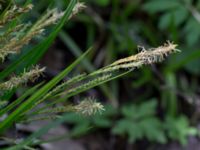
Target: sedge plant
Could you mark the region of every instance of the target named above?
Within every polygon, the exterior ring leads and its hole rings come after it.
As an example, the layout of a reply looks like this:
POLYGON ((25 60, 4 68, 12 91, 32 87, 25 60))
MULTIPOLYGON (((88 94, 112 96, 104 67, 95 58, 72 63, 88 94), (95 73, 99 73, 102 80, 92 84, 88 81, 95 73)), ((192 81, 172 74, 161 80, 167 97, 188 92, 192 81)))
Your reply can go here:
MULTIPOLYGON (((92 49, 92 47, 88 50, 74 62, 51 80, 48 82, 42 82, 34 86, 27 89, 21 96, 16 99, 11 101, 12 94, 17 90, 17 88, 25 85, 29 82, 35 82, 45 71, 45 67, 40 67, 37 63, 56 37, 65 22, 75 16, 81 9, 85 8, 85 5, 75 0, 71 0, 68 5, 67 9, 63 12, 60 12, 56 9, 50 9, 39 19, 33 24, 20 22, 20 16, 32 10, 34 5, 28 3, 20 7, 11 2, 1 14, 0 27, 3 31, 0 36, 0 58, 2 63, 4 63, 10 55, 21 53, 22 48, 26 45, 29 45, 32 39, 44 33, 46 27, 54 24, 54 29, 50 35, 32 49, 14 61, 0 73, 1 82, 0 83, 0 120, 0 134, 2 135, 15 124, 26 123, 37 120, 50 119, 56 119, 56 121, 43 128, 18 144, 16 142, 10 143, 16 145, 7 149, 16 149, 27 148, 27 146, 36 144, 34 140, 44 134, 50 129, 60 124, 65 121, 65 113, 74 112, 85 115, 92 115, 98 112, 103 113, 104 109, 103 105, 94 98, 88 97, 84 98, 79 104, 74 104, 66 100, 96 86, 125 75, 142 66, 161 62, 172 53, 179 52, 177 45, 170 42, 156 48, 146 49, 145 48, 137 54, 116 61, 109 65, 87 74, 85 73, 74 76, 67 80, 63 80, 86 56, 92 49), (17 70, 20 72, 11 76, 17 70)), ((4 1, 0 1, 3 5, 4 1)))

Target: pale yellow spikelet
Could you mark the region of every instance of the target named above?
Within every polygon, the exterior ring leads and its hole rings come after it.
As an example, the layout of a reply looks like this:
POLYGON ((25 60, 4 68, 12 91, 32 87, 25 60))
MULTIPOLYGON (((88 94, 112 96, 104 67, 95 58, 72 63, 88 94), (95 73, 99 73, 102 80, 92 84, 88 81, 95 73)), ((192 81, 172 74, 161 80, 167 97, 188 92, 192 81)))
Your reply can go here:
MULTIPOLYGON (((101 113, 100 114, 105 110, 103 105, 100 103, 96 101, 96 99, 89 97, 87 97, 79 103, 80 104, 75 105, 71 103, 69 103, 64 106, 63 105, 54 107, 55 108, 49 108, 43 109, 34 113, 31 114, 31 117, 37 115, 35 116, 39 116, 36 118, 40 118, 42 114, 42 116, 52 116, 56 115, 60 113, 71 112, 76 112, 76 113, 88 116, 93 115, 97 113, 101 113)), ((50 118, 45 118, 48 119, 50 118)))
POLYGON ((37 66, 33 67, 30 71, 24 71, 24 73, 20 74, 22 75, 12 77, 11 79, 7 81, 0 84, 0 90, 11 90, 16 87, 17 87, 22 84, 29 82, 27 81, 31 81, 33 82, 44 72, 45 68, 39 68, 39 66, 37 66))
POLYGON ((71 14, 69 18, 71 18, 77 14, 82 10, 86 8, 86 7, 85 3, 82 2, 78 2, 73 9, 71 14))
POLYGON ((60 12, 56 9, 50 9, 52 10, 48 10, 46 14, 42 17, 41 18, 41 19, 37 21, 35 25, 32 27, 31 32, 41 31, 45 30, 43 29, 48 26, 56 23, 64 14, 63 12, 60 12))
POLYGON ((152 48, 149 50, 145 50, 145 49, 139 53, 135 55, 124 58, 114 62, 114 63, 109 66, 113 66, 118 65, 120 64, 130 62, 135 62, 143 60, 143 61, 145 60, 147 61, 143 63, 150 63, 162 61, 164 58, 164 56, 168 56, 170 54, 175 52, 179 52, 180 51, 176 49, 177 45, 178 44, 174 44, 168 41, 168 42, 164 44, 164 45, 157 48, 152 48))
POLYGON ((3 27, 7 22, 11 21, 20 15, 25 13, 29 11, 33 8, 33 5, 31 4, 29 4, 23 7, 19 7, 15 5, 13 6, 8 10, 6 12, 3 16, 0 21, 0 27, 3 27))
POLYGON ((137 54, 132 56, 127 57, 122 59, 120 59, 116 61, 110 65, 108 65, 108 66, 98 70, 92 74, 97 74, 110 72, 115 71, 121 69, 132 69, 141 67, 143 65, 151 64, 163 61, 169 54, 173 53, 180 52, 180 50, 176 49, 177 45, 172 43, 168 41, 168 42, 164 44, 164 45, 157 48, 153 48, 146 50, 143 47, 143 50, 137 54))
POLYGON ((31 32, 31 33, 26 35, 19 39, 16 37, 14 37, 1 48, 0 49, 0 57, 3 62, 5 58, 5 57, 10 54, 14 54, 19 53, 21 49, 23 46, 28 44, 33 37, 39 34, 40 34, 39 30, 38 32, 31 32))
POLYGON ((103 105, 101 103, 97 102, 96 101, 95 99, 91 98, 86 98, 85 100, 81 101, 78 105, 74 106, 76 112, 80 113, 84 115, 90 115, 94 114, 98 112, 100 113, 105 110, 103 105))

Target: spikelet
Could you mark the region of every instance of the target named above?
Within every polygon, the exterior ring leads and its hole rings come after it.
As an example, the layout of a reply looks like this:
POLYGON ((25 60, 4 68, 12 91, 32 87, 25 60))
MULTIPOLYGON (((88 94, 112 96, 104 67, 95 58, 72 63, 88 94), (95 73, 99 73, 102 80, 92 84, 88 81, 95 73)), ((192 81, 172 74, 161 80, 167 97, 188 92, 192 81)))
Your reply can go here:
POLYGON ((139 53, 135 55, 116 61, 112 64, 109 66, 113 66, 126 63, 133 62, 143 62, 143 64, 149 64, 163 61, 165 57, 172 53, 179 52, 179 51, 180 50, 176 49, 177 45, 170 42, 165 43, 164 45, 157 48, 153 48, 149 50, 145 50, 145 49, 143 50, 139 53))
POLYGON ((71 14, 69 18, 70 19, 77 14, 82 10, 86 8, 86 5, 82 2, 78 2, 73 9, 71 14))
POLYGON ((8 10, 7 10, 0 21, 0 27, 2 27, 7 23, 18 17, 20 15, 25 13, 29 11, 33 8, 33 5, 31 4, 29 4, 23 7, 19 7, 15 5, 13 6, 8 10))
POLYGON ((10 54, 14 54, 19 53, 21 49, 23 46, 28 44, 33 37, 41 33, 38 32, 31 32, 31 33, 19 39, 20 38, 14 37, 1 48, 0 49, 0 57, 2 60, 3 62, 5 58, 5 57, 10 54))
POLYGON ((142 65, 146 65, 160 62, 164 60, 169 54, 173 53, 180 52, 180 50, 176 49, 177 45, 172 43, 168 41, 168 42, 164 44, 164 45, 157 48, 152 48, 148 50, 143 49, 141 52, 135 55, 131 56, 121 59, 118 60, 104 68, 97 71, 92 74, 98 74, 102 73, 115 71, 121 69, 132 69, 141 67, 142 65))
POLYGON ((51 108, 40 110, 34 113, 34 111, 31 115, 31 116, 38 115, 45 115, 43 114, 52 115, 50 114, 54 115, 58 113, 73 112, 74 112, 85 115, 92 115, 98 113, 100 113, 105 110, 103 105, 100 103, 95 101, 97 100, 93 99, 95 98, 87 97, 78 104, 77 105, 71 104, 70 103, 65 106, 60 106, 53 108, 51 108))
POLYGON ((89 115, 89 116, 97 113, 98 112, 100 113, 105 110, 103 105, 101 103, 97 102, 96 101, 96 100, 90 97, 88 98, 87 98, 79 103, 78 105, 74 106, 76 112, 79 113, 83 114, 84 115, 89 115))
POLYGON ((16 38, 20 36, 18 35, 22 35, 25 34, 26 29, 31 25, 27 23, 28 24, 21 24, 17 25, 12 28, 10 28, 4 32, 4 33, 0 35, 0 42, 1 48, 11 41, 13 37, 14 39, 14 37, 16 38))
POLYGON ((46 14, 45 15, 41 17, 41 19, 37 21, 35 25, 31 28, 30 32, 33 32, 44 31, 44 28, 48 26, 56 23, 64 14, 63 12, 58 12, 58 10, 56 9, 51 9, 53 10, 48 10, 46 14))
POLYGON ((5 82, 1 83, 0 84, 0 89, 4 91, 7 90, 11 90, 16 87, 17 87, 22 84, 29 82, 27 81, 31 81, 33 82, 44 72, 45 68, 39 68, 39 66, 37 66, 33 67, 30 71, 26 72, 28 71, 24 71, 24 73, 20 74, 22 75, 12 77, 11 79, 5 82))

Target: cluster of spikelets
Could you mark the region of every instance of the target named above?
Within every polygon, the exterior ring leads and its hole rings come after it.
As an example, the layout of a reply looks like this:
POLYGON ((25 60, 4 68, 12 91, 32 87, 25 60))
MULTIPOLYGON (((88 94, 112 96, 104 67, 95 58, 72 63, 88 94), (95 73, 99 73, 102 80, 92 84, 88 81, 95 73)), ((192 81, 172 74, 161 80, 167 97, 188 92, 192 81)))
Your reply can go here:
MULTIPOLYGON (((55 9, 51 10, 50 10, 34 24, 32 25, 28 23, 24 23, 20 24, 17 25, 12 28, 10 28, 3 33, 0 37, 0 57, 3 62, 8 54, 14 54, 19 53, 22 48, 26 45, 35 37, 42 34, 44 32, 44 28, 55 23, 63 16, 62 12, 60 13, 55 9)), ((28 5, 23 7, 19 7, 15 5, 13 6, 8 10, 6 12, 3 16, 0 22, 0 27, 2 28, 6 28, 6 24, 15 20, 20 15, 30 11, 33 7, 32 3, 28 5)))
MULTIPOLYGON (((58 20, 64 15, 63 12, 58 12, 58 10, 56 9, 48 10, 45 15, 40 18, 35 24, 25 23, 20 23, 17 25, 13 27, 11 27, 7 29, 7 25, 13 21, 15 21, 19 16, 28 12, 33 8, 33 4, 29 4, 23 7, 20 7, 16 5, 13 5, 8 8, 2 16, 0 22, 0 29, 5 32, 0 34, 0 59, 3 63, 4 62, 6 57, 10 54, 13 54, 20 53, 22 48, 26 45, 35 37, 44 33, 45 28, 53 24, 57 23, 58 20)), ((30 71, 25 70, 21 75, 12 77, 10 80, 3 83, 0 83, 0 89, 3 90, 10 90, 30 80, 32 81, 40 76, 45 69, 46 68, 40 68, 37 66, 33 66, 30 70, 30 71)), ((70 18, 74 15, 77 14, 79 10, 81 10, 85 6, 81 3, 77 3, 70 18)))
MULTIPOLYGON (((180 51, 175 47, 178 45, 168 42, 165 44, 157 48, 148 49, 148 50, 143 49, 142 51, 135 55, 115 61, 115 62, 105 67, 93 72, 89 74, 84 74, 78 75, 58 85, 53 89, 46 94, 29 109, 33 111, 30 111, 25 114, 22 114, 22 118, 21 122, 26 121, 31 121, 41 119, 50 119, 58 117, 58 113, 69 112, 75 112, 80 113, 84 115, 91 115, 104 110, 103 106, 98 102, 92 98, 87 98, 83 100, 77 105, 72 104, 60 105, 60 102, 64 101, 70 97, 76 95, 76 94, 91 88, 97 85, 108 81, 114 78, 114 74, 122 69, 133 69, 141 67, 141 66, 155 63, 163 61, 169 54, 174 53, 180 51), (38 110, 35 110, 36 106, 42 103, 47 100, 54 100, 38 110)), ((43 33, 45 28, 50 25, 55 23, 63 16, 63 12, 59 12, 55 9, 50 10, 33 25, 27 24, 20 24, 14 27, 7 30, 2 34, 0 36, 0 57, 3 62, 9 54, 19 53, 22 47, 30 42, 34 37, 43 33)), ((20 75, 11 77, 9 80, 2 83, 0 83, 0 94, 7 90, 11 90, 26 83, 30 81, 34 82, 44 72, 45 68, 41 68, 37 66, 31 68, 28 72, 27 69, 22 73, 20 75)), ((0 22, 0 28, 5 28, 7 23, 11 22, 18 17, 18 16, 27 12, 34 7, 30 4, 23 7, 19 7, 15 5, 10 7, 6 12, 0 22)), ((70 18, 76 14, 86 6, 81 3, 77 3, 73 10, 70 18)), ((7 104, 4 100, 0 102, 0 108, 7 104)))
MULTIPOLYGON (((5 12, 2 16, 0 23, 0 29, 5 32, 0 34, 0 59, 3 63, 7 56, 11 54, 15 54, 20 53, 22 48, 26 45, 30 43, 33 38, 44 33, 45 28, 51 25, 56 23, 64 14, 63 12, 60 12, 56 9, 48 10, 45 15, 40 18, 35 24, 25 23, 20 23, 14 27, 8 28, 6 26, 16 20, 19 16, 28 12, 33 8, 33 4, 29 4, 23 7, 15 5, 10 6, 5 12)), ((24 69, 24 72, 18 75, 14 75, 8 80, 4 82, 0 83, 0 97, 6 92, 14 89, 29 82, 29 81, 33 82, 41 76, 45 70, 45 67, 41 68, 37 65, 32 67, 29 69, 24 69)), ((103 110, 103 106, 99 103, 92 99, 88 98, 80 102, 80 104, 74 105, 69 104, 69 106, 62 108, 58 107, 56 112, 60 112, 73 111, 78 112, 82 114, 92 115, 92 114, 97 112, 103 110)), ((39 101, 31 107, 33 108, 56 93, 60 92, 64 89, 66 84, 71 84, 81 79, 80 76, 78 76, 58 86, 46 95, 39 101)), ((86 6, 82 3, 77 3, 74 8, 69 18, 70 19, 86 6)), ((6 100, 0 100, 0 108, 2 108, 8 104, 6 100)))
POLYGON ((37 102, 33 108, 46 100, 53 99, 53 102, 48 103, 49 108, 46 105, 38 110, 31 112, 30 115, 32 117, 36 120, 41 119, 53 118, 57 117, 57 114, 60 113, 71 111, 77 112, 86 115, 90 115, 100 111, 100 112, 104 110, 102 105, 91 98, 87 98, 77 105, 68 104, 67 106, 57 106, 58 102, 64 101, 72 96, 76 95, 76 94, 91 88, 101 83, 107 82, 114 77, 116 73, 129 69, 133 70, 133 69, 141 67, 142 65, 146 65, 160 62, 164 60, 169 54, 179 52, 181 52, 175 47, 178 46, 172 43, 168 42, 163 45, 157 48, 152 48, 147 50, 143 49, 142 51, 135 55, 118 60, 107 66, 89 74, 81 74, 74 77, 64 82, 53 89, 46 94, 42 99, 37 102), (38 118, 38 116, 42 115, 46 114, 43 118, 43 116, 38 118), (54 105, 57 107, 49 107, 54 105))
POLYGON ((22 116, 22 118, 21 122, 30 122, 40 120, 53 119, 58 118, 61 116, 58 114, 62 113, 71 112, 75 112, 79 114, 81 114, 85 116, 89 116, 93 115, 97 113, 101 114, 103 110, 104 111, 105 110, 103 105, 100 103, 96 101, 97 100, 91 97, 86 97, 88 98, 83 99, 80 103, 75 105, 73 104, 67 104, 66 106, 62 105, 63 106, 57 106, 53 108, 41 109, 41 111, 37 111, 37 113, 33 113, 29 115, 27 115, 24 119, 24 116, 22 116))

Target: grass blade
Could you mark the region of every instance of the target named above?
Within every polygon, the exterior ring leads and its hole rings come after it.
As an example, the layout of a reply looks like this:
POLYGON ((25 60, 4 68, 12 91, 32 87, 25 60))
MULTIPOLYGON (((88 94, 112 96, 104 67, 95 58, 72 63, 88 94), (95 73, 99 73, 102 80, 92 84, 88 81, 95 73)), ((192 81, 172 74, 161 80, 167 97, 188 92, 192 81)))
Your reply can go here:
POLYGON ((66 113, 65 115, 58 119, 54 121, 53 121, 47 125, 43 127, 37 131, 33 133, 33 134, 17 145, 6 149, 7 150, 18 150, 22 149, 26 146, 34 144, 33 141, 41 136, 47 133, 49 130, 58 126, 66 121, 68 117, 66 116, 68 116, 66 113))
POLYGON ((13 123, 20 117, 20 114, 25 112, 28 111, 31 106, 32 105, 44 95, 58 83, 76 66, 89 52, 92 49, 89 49, 80 57, 73 63, 58 75, 54 78, 48 83, 45 85, 39 90, 29 98, 23 103, 12 113, 2 122, 0 124, 0 133, 4 132, 7 128, 9 128, 12 124, 13 123))
POLYGON ((13 109, 19 104, 26 98, 37 90, 42 84, 43 83, 41 83, 37 85, 28 90, 21 96, 13 102, 6 107, 4 109, 0 110, 0 116, 1 116, 6 113, 13 109))

